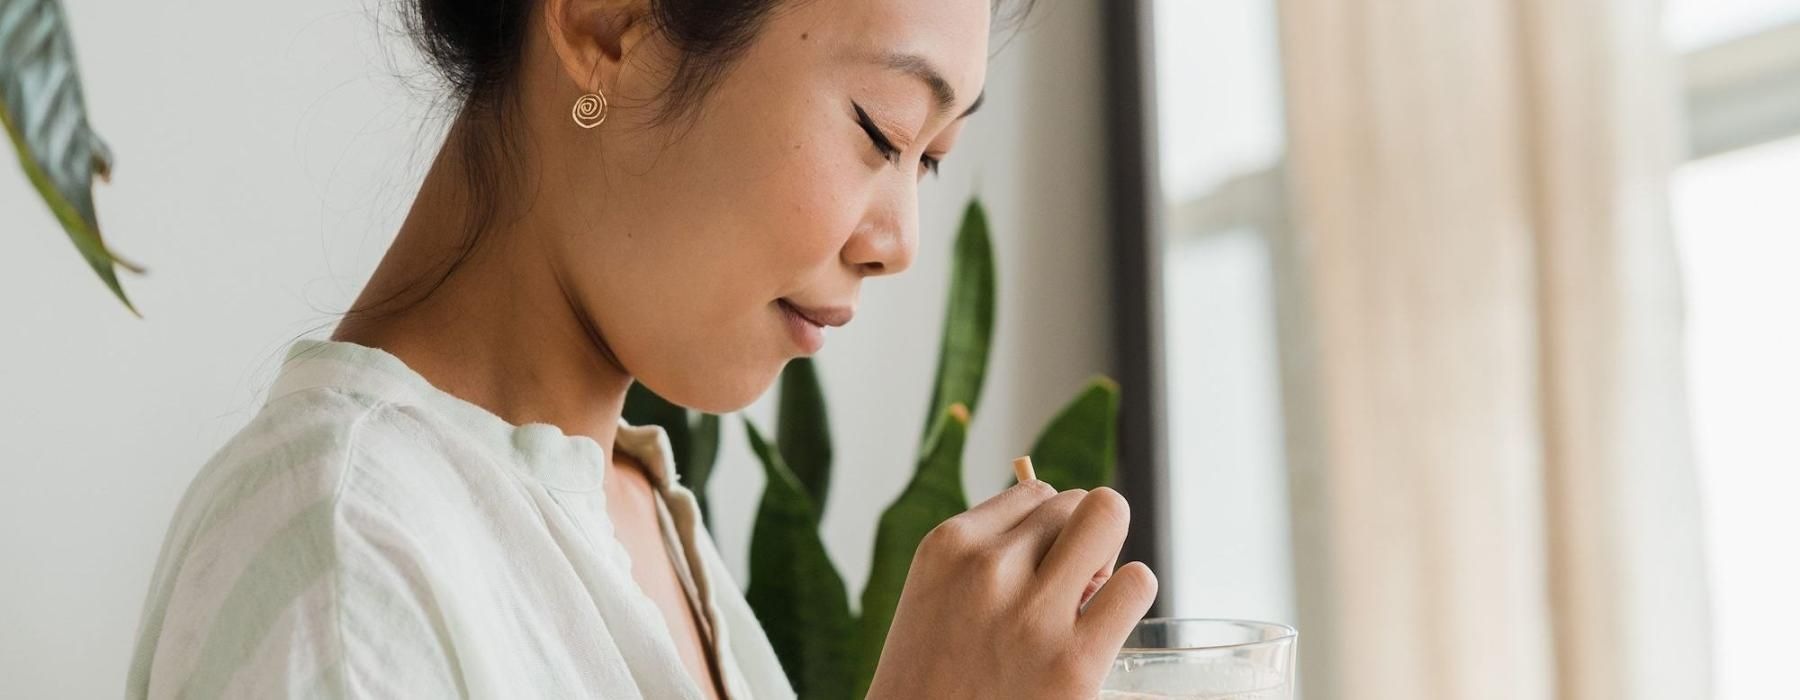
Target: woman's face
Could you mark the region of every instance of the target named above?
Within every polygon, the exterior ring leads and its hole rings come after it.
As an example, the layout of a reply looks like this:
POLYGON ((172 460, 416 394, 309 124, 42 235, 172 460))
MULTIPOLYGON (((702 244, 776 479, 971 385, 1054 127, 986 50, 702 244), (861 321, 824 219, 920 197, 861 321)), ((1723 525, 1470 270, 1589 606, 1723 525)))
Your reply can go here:
POLYGON ((536 205, 554 222, 547 244, 552 267, 575 306, 600 333, 625 369, 655 392, 677 403, 718 413, 743 407, 765 391, 788 360, 816 352, 825 340, 822 327, 850 322, 865 278, 905 271, 917 251, 917 191, 931 163, 949 154, 963 118, 983 89, 989 26, 989 0, 811 0, 788 2, 770 13, 750 44, 688 116, 656 122, 669 71, 669 50, 660 37, 633 29, 620 40, 624 54, 601 62, 600 70, 567 57, 600 54, 559 49, 561 118, 543 123, 545 181, 536 205), (612 106, 604 125, 581 130, 566 114, 585 85, 600 84, 612 106))

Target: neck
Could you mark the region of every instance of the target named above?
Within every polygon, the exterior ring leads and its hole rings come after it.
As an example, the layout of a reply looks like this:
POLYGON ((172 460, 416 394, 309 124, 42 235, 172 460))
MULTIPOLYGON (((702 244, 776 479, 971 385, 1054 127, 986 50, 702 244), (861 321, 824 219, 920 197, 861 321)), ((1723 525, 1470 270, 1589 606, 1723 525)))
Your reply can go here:
POLYGON ((399 233, 349 315, 339 324, 332 338, 378 348, 394 354, 438 388, 477 405, 514 424, 548 423, 568 434, 589 436, 611 454, 617 425, 632 378, 611 357, 585 321, 588 317, 567 293, 539 242, 546 233, 527 211, 520 216, 501 211, 479 238, 480 244, 434 291, 431 284, 443 275, 445 261, 463 244, 470 200, 463 162, 453 145, 446 145, 433 163, 399 233))

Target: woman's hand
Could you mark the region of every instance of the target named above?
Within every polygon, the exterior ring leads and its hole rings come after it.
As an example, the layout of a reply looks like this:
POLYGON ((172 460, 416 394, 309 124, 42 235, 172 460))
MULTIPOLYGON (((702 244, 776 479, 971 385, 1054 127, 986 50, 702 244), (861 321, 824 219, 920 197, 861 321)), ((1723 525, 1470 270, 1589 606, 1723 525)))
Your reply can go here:
POLYGON ((913 559, 868 697, 880 700, 923 698, 1095 698, 1119 648, 1156 596, 1157 582, 1149 568, 1136 562, 1112 571, 1129 523, 1128 503, 1112 489, 1056 491, 1040 480, 1022 482, 936 527, 921 543, 913 559))

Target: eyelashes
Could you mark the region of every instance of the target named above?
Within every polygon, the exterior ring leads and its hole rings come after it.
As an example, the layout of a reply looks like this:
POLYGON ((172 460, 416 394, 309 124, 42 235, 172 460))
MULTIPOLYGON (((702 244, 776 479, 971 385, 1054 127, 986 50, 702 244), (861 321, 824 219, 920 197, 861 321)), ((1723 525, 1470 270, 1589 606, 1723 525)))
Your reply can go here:
MULTIPOLYGON (((859 126, 864 130, 883 159, 898 165, 901 152, 877 125, 861 105, 852 100, 852 105, 856 113, 859 126)), ((922 155, 920 163, 922 169, 936 176, 941 160, 929 155, 922 155)))
POLYGON ((874 123, 870 116, 860 105, 853 101, 852 105, 856 113, 859 124, 868 135, 883 158, 890 161, 897 161, 899 154, 899 150, 891 141, 874 123))

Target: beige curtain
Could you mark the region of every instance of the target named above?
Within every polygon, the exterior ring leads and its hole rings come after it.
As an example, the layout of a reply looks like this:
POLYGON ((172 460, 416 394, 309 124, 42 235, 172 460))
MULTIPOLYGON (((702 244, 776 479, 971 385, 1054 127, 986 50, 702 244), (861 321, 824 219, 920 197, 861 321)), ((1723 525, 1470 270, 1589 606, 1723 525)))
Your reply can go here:
POLYGON ((1290 151, 1287 169, 1291 219, 1279 245, 1280 306, 1306 698, 1353 700, 1692 700, 1709 696, 1709 655, 1697 512, 1683 395, 1679 285, 1665 213, 1667 177, 1675 156, 1674 70, 1661 42, 1658 3, 1620 0, 1280 0, 1290 151))

